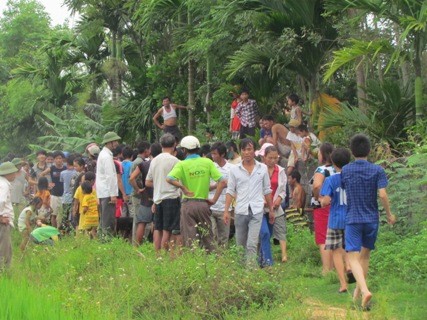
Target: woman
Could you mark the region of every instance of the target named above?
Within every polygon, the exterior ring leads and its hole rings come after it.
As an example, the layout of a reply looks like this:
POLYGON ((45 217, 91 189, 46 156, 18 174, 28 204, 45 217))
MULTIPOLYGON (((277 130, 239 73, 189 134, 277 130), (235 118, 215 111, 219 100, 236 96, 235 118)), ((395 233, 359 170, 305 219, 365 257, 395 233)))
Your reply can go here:
POLYGON ((333 264, 332 255, 330 250, 325 250, 326 237, 330 206, 321 207, 319 199, 320 190, 326 177, 328 177, 336 173, 332 165, 331 156, 334 149, 333 145, 329 143, 323 143, 320 147, 318 155, 318 160, 321 165, 315 170, 312 186, 313 194, 311 204, 314 209, 313 212, 314 228, 316 245, 319 247, 322 264, 322 273, 325 274, 333 268, 333 264))
POLYGON ((267 207, 264 215, 260 232, 260 261, 261 267, 270 266, 273 264, 273 260, 271 250, 270 239, 272 235, 279 240, 282 254, 282 262, 287 262, 286 241, 286 221, 284 212, 281 205, 286 195, 286 187, 287 179, 285 169, 277 164, 279 160, 279 156, 277 148, 271 145, 265 148, 264 147, 256 154, 263 157, 264 164, 267 165, 269 175, 272 193, 273 205, 275 212, 275 220, 274 224, 269 224, 268 209, 267 207))

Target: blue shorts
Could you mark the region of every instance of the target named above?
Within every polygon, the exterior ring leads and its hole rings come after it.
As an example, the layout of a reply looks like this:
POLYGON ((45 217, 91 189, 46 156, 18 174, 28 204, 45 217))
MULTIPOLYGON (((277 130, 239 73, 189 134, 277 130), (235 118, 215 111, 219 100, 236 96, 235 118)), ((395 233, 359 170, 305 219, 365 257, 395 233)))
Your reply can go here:
POLYGON ((359 224, 352 224, 346 225, 345 230, 345 248, 347 252, 360 252, 362 247, 372 250, 375 249, 375 243, 377 238, 379 223, 361 223, 359 224))

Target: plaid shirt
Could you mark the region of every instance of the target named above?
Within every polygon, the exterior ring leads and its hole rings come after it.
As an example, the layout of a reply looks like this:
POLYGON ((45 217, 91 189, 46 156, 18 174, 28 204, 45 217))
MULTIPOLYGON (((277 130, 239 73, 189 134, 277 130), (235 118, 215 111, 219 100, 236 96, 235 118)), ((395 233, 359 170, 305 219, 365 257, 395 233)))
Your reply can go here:
POLYGON ((341 175, 342 187, 345 189, 347 197, 347 207, 346 224, 369 223, 379 223, 379 217, 377 195, 378 190, 386 187, 388 183, 384 169, 377 165, 371 163, 365 160, 357 160, 343 167, 341 175))
POLYGON ((240 118, 241 124, 242 126, 247 127, 255 127, 256 125, 256 118, 259 114, 259 112, 257 104, 255 100, 248 99, 246 103, 242 101, 240 102, 236 108, 236 115, 240 118))

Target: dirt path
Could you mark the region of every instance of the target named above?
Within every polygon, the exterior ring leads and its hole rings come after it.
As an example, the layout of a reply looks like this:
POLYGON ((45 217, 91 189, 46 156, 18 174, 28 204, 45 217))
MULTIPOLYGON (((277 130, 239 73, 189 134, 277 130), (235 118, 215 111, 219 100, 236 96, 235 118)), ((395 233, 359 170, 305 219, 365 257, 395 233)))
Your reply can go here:
POLYGON ((337 307, 332 307, 317 300, 311 299, 306 299, 305 303, 309 312, 311 320, 327 320, 354 319, 358 319, 365 320, 370 319, 369 313, 337 307))

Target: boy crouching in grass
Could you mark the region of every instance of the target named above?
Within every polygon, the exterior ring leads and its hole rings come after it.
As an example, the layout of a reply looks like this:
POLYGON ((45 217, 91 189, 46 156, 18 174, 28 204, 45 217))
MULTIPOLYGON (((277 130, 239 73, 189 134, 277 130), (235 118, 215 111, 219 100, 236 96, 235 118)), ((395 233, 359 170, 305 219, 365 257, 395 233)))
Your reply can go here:
POLYGON ((346 193, 341 187, 341 174, 342 167, 346 165, 350 162, 351 156, 350 151, 344 148, 336 148, 331 155, 331 159, 336 172, 336 174, 326 178, 320 193, 321 199, 321 206, 323 207, 331 205, 330 213, 328 221, 328 226, 325 247, 326 250, 332 250, 333 260, 340 284, 339 293, 347 293, 346 267, 348 269, 347 274, 349 277, 349 282, 354 282, 354 278, 351 273, 348 259, 345 250, 344 234, 346 213, 347 208, 346 193))
POLYGON ((370 142, 368 137, 362 134, 357 134, 351 139, 350 146, 351 151, 355 159, 355 161, 343 167, 341 174, 342 186, 345 189, 347 197, 347 209, 345 233, 345 244, 350 263, 351 269, 357 281, 356 289, 352 298, 355 300, 361 297, 361 305, 363 309, 367 308, 372 297, 372 294, 367 286, 366 280, 368 272, 370 256, 370 251, 374 249, 379 226, 379 215, 377 198, 378 194, 386 213, 388 224, 395 224, 396 218, 391 212, 386 189, 388 183, 384 168, 366 161, 370 151, 370 142))

